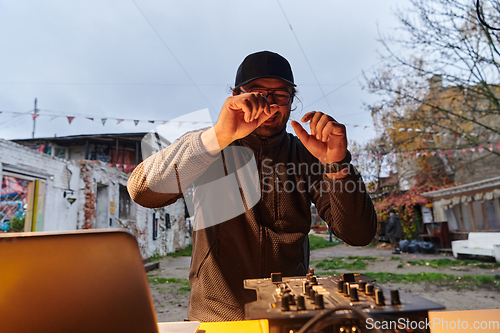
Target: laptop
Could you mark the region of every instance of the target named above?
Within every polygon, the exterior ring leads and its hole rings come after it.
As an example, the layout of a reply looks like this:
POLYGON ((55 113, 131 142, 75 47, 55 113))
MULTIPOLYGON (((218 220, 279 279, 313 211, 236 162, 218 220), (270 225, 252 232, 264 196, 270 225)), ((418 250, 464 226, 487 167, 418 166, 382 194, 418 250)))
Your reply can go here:
MULTIPOLYGON (((147 277, 136 239, 127 231, 114 229, 112 230, 83 230, 68 232, 5 233, 0 235, 0 332, 5 333, 35 333, 39 332, 64 333, 108 333, 112 332, 127 333, 159 333, 154 305, 149 289, 147 277)), ((190 332, 196 332, 199 323, 190 323, 197 326, 190 332)), ((168 328, 164 326, 161 332, 169 332, 168 328)))

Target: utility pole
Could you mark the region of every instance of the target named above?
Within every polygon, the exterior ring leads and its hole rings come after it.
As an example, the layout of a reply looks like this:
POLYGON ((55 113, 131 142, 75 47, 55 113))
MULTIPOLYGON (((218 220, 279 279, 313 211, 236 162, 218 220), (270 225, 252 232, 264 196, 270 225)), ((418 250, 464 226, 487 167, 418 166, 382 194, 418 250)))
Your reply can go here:
MULTIPOLYGON (((32 138, 34 138, 35 132, 35 127, 36 117, 38 116, 33 116, 33 125, 32 138)), ((36 115, 37 114, 39 110, 37 108, 37 98, 35 98, 34 103, 34 115, 36 115)))

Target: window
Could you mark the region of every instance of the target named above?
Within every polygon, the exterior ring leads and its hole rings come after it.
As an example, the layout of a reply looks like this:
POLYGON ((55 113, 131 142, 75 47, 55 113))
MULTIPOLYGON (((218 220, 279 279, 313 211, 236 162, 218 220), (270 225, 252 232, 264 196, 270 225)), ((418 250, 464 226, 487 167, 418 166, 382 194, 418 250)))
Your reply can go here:
POLYGON ((135 209, 136 209, 135 205, 132 201, 125 185, 119 185, 119 217, 120 219, 129 220, 135 220, 135 209))
POLYGON ((170 214, 166 213, 165 216, 165 223, 166 229, 170 229, 171 227, 170 214))
POLYGON ((152 222, 153 231, 152 236, 153 240, 156 240, 158 237, 158 218, 156 217, 156 213, 153 213, 152 217, 153 223, 152 222))

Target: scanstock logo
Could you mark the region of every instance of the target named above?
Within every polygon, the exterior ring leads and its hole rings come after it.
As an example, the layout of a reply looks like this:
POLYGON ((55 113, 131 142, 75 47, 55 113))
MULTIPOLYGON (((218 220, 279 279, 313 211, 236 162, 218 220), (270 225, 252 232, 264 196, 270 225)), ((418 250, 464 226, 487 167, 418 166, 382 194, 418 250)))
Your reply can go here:
POLYGON ((141 141, 144 169, 149 189, 157 193, 177 195, 181 192, 187 202, 192 199, 185 197, 191 189, 189 185, 194 184, 193 205, 188 205, 189 214, 194 217, 193 226, 194 231, 210 227, 229 220, 243 213, 257 204, 261 196, 260 181, 256 161, 252 150, 245 147, 238 147, 228 146, 222 152, 212 156, 205 152, 197 153, 193 143, 198 137, 194 132, 188 133, 174 142, 172 149, 164 150, 171 144, 165 139, 173 128, 178 128, 181 119, 190 119, 211 118, 207 108, 172 120, 157 127, 146 135, 141 141), (157 156, 148 159, 152 154, 157 156))

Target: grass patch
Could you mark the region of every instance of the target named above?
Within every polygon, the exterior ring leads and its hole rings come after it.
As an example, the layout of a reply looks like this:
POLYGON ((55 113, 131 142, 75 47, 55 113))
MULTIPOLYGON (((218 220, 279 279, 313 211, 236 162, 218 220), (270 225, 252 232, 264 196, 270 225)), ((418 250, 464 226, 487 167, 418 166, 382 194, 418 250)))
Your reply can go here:
MULTIPOLYGON (((314 250, 316 249, 330 247, 335 246, 339 244, 339 242, 334 241, 330 242, 327 240, 321 237, 313 235, 307 235, 309 236, 310 250, 314 250)), ((334 239, 336 239, 335 236, 334 239)))
POLYGON ((187 256, 189 257, 192 256, 192 244, 191 244, 186 247, 175 252, 168 253, 167 256, 174 257, 174 258, 178 257, 187 256))
POLYGON ((402 274, 379 272, 381 273, 365 273, 366 275, 376 279, 378 283, 384 283, 388 282, 399 283, 414 283, 431 282, 439 284, 437 285, 450 286, 454 286, 457 290, 464 289, 473 289, 474 287, 487 286, 491 286, 500 287, 500 275, 491 276, 481 275, 469 275, 459 276, 441 273, 416 273, 402 274))
POLYGON ((435 268, 444 267, 460 266, 464 266, 476 268, 485 268, 487 269, 492 268, 496 268, 500 267, 500 263, 493 262, 491 263, 487 263, 475 260, 454 260, 446 258, 442 258, 440 259, 427 260, 411 261, 407 261, 408 264, 413 265, 423 266, 427 266, 435 268))
POLYGON ((178 290, 179 290, 185 293, 189 293, 190 292, 190 288, 189 281, 185 279, 171 278, 167 278, 149 277, 147 282, 154 284, 175 284, 179 286, 178 290))
POLYGON ((150 257, 150 261, 153 262, 159 261, 159 260, 163 257, 157 253, 155 253, 150 257))
POLYGON ((338 257, 329 259, 324 259, 319 261, 315 261, 316 265, 315 268, 318 270, 325 270, 323 271, 329 270, 344 269, 356 271, 365 270, 368 263, 365 262, 365 260, 370 261, 377 261, 377 257, 366 257, 350 256, 346 258, 342 257, 338 257))

